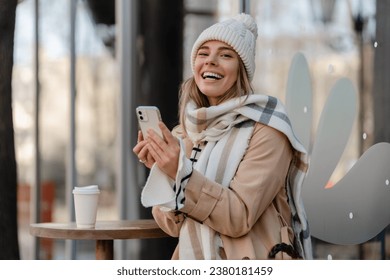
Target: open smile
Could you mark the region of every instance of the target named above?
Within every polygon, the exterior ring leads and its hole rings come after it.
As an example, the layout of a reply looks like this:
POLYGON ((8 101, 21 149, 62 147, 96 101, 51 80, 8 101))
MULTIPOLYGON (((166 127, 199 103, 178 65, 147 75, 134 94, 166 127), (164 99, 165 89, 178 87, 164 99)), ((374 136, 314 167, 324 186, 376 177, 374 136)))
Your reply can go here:
POLYGON ((202 78, 204 79, 219 80, 223 78, 223 76, 219 74, 211 72, 205 72, 202 74, 202 78))

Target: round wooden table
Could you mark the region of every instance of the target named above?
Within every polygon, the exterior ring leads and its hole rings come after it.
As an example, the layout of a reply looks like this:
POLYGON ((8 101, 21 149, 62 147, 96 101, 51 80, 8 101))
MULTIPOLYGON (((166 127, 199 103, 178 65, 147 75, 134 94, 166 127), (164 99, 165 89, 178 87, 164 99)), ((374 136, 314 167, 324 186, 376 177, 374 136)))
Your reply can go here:
POLYGON ((152 219, 145 219, 141 220, 130 220, 108 221, 97 221, 95 227, 90 229, 81 229, 77 227, 75 222, 65 223, 36 223, 30 225, 30 234, 37 237, 60 239, 89 240, 96 240, 96 259, 113 259, 113 241, 116 239, 138 239, 159 238, 168 237, 168 235, 160 229, 156 222, 152 219))

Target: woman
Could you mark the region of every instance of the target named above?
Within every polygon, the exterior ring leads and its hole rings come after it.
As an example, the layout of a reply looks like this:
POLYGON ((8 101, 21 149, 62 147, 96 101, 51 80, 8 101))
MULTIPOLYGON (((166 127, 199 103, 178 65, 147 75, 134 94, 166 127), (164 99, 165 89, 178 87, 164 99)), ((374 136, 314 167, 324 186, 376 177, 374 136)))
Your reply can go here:
POLYGON ((299 196, 302 179, 307 166, 304 149, 294 135, 283 107, 275 97, 253 94, 250 82, 253 78, 255 69, 255 46, 257 35, 257 25, 249 15, 241 14, 233 18, 216 24, 203 31, 193 46, 191 57, 193 76, 182 84, 180 100, 180 125, 171 132, 160 122, 164 140, 151 130, 145 135, 139 134, 138 143, 133 150, 137 156, 151 171, 141 197, 142 204, 146 207, 153 206, 152 213, 159 226, 170 235, 180 239, 172 259, 272 259, 311 258, 310 238, 305 213, 299 196))

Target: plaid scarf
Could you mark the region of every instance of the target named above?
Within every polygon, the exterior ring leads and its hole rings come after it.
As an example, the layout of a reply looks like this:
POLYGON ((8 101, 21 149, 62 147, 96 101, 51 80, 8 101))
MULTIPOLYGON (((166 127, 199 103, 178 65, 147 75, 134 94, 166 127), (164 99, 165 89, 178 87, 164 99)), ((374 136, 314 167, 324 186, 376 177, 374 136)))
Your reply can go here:
MULTIPOLYGON (((290 167, 286 184, 289 205, 293 216, 292 226, 294 231, 296 243, 295 248, 304 259, 312 259, 311 240, 306 215, 301 196, 301 187, 308 167, 306 151, 295 135, 283 105, 278 99, 269 95, 250 95, 245 98, 234 98, 216 106, 197 108, 193 102, 188 102, 186 110, 186 130, 193 143, 207 142, 194 168, 209 178, 227 187, 233 178, 237 168, 244 155, 254 128, 254 123, 259 122, 274 128, 286 135, 294 149, 293 161, 290 167)), ((217 234, 206 225, 202 224, 188 226, 184 224, 180 234, 179 241, 194 245, 194 239, 201 248, 204 259, 216 258, 217 245, 220 241, 217 234)), ((198 249, 193 246, 179 246, 179 251, 180 258, 196 258, 194 251, 198 249)))

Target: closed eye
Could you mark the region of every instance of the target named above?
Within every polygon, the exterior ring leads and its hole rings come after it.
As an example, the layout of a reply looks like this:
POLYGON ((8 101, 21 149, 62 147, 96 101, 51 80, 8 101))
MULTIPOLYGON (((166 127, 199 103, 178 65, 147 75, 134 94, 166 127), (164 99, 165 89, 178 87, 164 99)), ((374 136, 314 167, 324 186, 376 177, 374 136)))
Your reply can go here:
POLYGON ((199 51, 198 56, 208 56, 208 53, 204 52, 200 52, 199 51))

